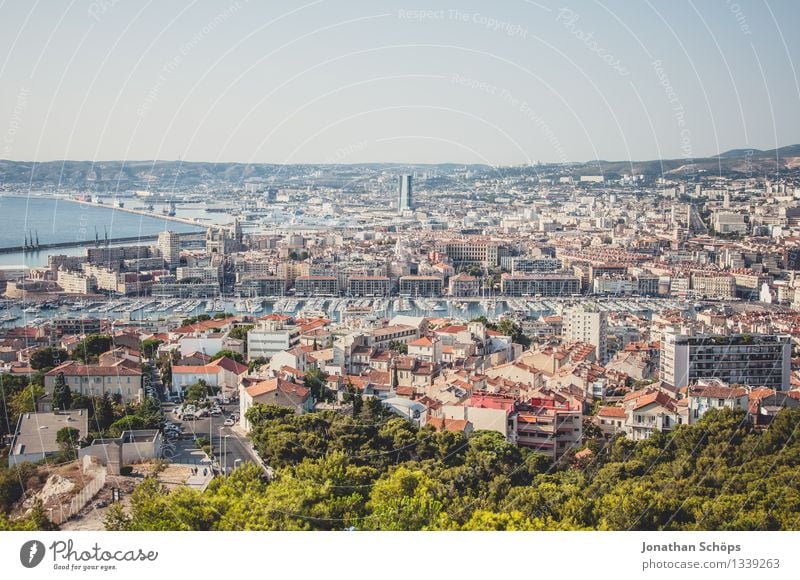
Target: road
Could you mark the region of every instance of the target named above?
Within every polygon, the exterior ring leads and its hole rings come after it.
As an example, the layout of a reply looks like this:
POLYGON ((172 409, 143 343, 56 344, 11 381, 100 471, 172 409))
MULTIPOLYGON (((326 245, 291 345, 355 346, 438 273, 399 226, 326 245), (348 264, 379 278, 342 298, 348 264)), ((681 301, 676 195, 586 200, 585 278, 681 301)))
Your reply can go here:
POLYGON ((233 413, 238 413, 239 409, 238 402, 225 405, 221 405, 223 415, 219 417, 208 417, 195 420, 181 421, 172 413, 173 405, 165 402, 166 396, 157 369, 151 368, 151 381, 162 402, 162 407, 167 421, 183 425, 185 434, 189 433, 196 437, 205 437, 211 442, 213 455, 218 461, 218 467, 228 473, 238 464, 244 462, 257 462, 249 440, 228 427, 224 426, 225 419, 233 413))
POLYGON ((226 417, 234 412, 238 412, 238 404, 222 405, 223 417, 207 417, 195 420, 180 421, 172 414, 168 414, 168 420, 184 425, 184 433, 190 433, 197 437, 207 437, 211 443, 214 456, 219 459, 219 467, 229 472, 240 462, 253 462, 254 458, 250 449, 250 441, 239 435, 230 428, 223 425, 226 417))

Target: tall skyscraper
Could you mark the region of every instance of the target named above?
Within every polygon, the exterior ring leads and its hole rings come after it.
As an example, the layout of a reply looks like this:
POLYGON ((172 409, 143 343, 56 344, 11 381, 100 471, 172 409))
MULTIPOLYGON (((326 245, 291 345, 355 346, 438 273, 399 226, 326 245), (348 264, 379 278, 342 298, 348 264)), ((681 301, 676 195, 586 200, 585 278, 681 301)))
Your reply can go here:
POLYGON ((399 175, 399 201, 398 208, 400 212, 413 209, 412 184, 412 175, 399 175))
POLYGON ((169 268, 174 268, 180 265, 180 237, 176 232, 170 231, 165 231, 158 234, 157 247, 169 268))

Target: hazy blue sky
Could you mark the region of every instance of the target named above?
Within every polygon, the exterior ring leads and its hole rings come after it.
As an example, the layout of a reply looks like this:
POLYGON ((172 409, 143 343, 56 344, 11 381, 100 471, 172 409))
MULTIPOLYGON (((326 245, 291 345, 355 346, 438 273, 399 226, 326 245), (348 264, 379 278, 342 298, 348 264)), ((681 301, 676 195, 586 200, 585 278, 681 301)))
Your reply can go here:
POLYGON ((535 2, 523 0, 485 1, 244 1, 149 2, 104 0, 67 2, 10 0, 0 5, 0 158, 24 160, 81 159, 171 159, 254 162, 477 162, 497 164, 604 159, 695 158, 738 147, 772 148, 800 141, 800 86, 798 76, 800 4, 794 0, 680 0, 535 2))

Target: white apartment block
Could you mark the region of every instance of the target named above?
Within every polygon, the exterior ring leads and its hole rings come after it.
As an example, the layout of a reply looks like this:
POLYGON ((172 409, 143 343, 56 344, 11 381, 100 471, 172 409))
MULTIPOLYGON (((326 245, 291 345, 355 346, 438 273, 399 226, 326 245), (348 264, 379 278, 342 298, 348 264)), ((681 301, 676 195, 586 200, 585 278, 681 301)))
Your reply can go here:
POLYGON ((594 345, 597 360, 604 363, 607 359, 607 337, 608 333, 607 312, 587 306, 579 306, 566 311, 564 317, 564 338, 566 342, 578 341, 594 345))

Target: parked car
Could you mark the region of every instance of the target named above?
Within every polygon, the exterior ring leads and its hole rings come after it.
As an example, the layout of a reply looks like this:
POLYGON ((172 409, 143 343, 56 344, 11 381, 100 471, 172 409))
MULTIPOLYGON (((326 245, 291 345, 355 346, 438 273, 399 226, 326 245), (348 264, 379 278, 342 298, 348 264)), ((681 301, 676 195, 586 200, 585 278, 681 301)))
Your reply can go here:
POLYGON ((236 423, 235 422, 231 417, 229 417, 224 421, 223 425, 226 426, 232 426, 236 423))

